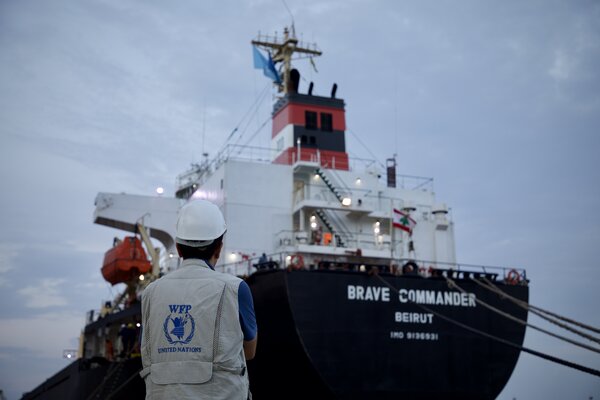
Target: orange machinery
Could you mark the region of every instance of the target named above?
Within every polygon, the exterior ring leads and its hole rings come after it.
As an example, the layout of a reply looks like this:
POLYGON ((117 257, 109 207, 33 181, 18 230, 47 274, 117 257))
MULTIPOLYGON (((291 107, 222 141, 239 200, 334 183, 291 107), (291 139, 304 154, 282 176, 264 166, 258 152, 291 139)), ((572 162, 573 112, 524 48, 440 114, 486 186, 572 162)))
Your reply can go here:
POLYGON ((141 242, 137 237, 129 236, 120 241, 117 238, 113 247, 105 253, 102 271, 103 278, 113 285, 120 283, 129 282, 138 278, 140 274, 145 274, 151 271, 152 267, 150 262, 147 257, 141 242))

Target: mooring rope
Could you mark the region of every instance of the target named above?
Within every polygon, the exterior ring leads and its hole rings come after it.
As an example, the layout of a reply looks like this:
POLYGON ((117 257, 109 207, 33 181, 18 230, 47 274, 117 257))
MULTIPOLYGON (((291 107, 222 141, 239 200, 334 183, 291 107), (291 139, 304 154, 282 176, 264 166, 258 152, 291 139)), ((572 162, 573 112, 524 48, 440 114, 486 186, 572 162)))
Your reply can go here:
MULTIPOLYGON (((541 332, 572 344, 600 354, 600 349, 595 348, 583 343, 574 340, 539 327, 505 312, 475 297, 475 301, 482 306, 504 317, 520 324, 524 325, 541 332)), ((446 277, 446 280, 450 288, 454 288, 463 293, 468 293, 455 282, 451 279, 446 277)))
MULTIPOLYGON (((484 283, 477 279, 471 277, 470 279, 482 287, 495 293, 501 297, 510 301, 520 307, 560 327, 596 343, 600 344, 600 339, 570 326, 562 323, 551 317, 546 315, 542 312, 538 311, 535 306, 530 305, 527 303, 508 294, 496 286, 484 277, 482 278, 488 283, 484 283)), ((592 326, 592 330, 595 330, 592 326)))
MULTIPOLYGON (((561 365, 565 366, 600 377, 600 370, 598 370, 584 366, 546 354, 517 344, 472 327, 437 312, 427 307, 412 301, 409 298, 408 301, 423 310, 434 315, 443 320, 469 331, 496 341, 505 345, 536 356, 561 365)), ((399 294, 398 288, 397 289, 378 274, 374 275, 393 291, 397 294, 399 294)))

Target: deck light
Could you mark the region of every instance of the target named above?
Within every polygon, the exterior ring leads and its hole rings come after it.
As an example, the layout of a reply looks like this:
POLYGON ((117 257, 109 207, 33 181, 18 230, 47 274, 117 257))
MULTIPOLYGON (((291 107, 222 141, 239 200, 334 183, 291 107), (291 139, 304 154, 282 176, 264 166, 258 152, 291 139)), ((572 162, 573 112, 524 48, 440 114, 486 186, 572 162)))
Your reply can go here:
POLYGON ((313 180, 318 180, 319 178, 319 176, 316 172, 313 177, 315 179, 313 180))
POLYGON ((361 183, 361 178, 356 178, 356 185, 360 185, 361 183))
POLYGON ((316 217, 315 215, 311 215, 310 220, 311 222, 315 222, 316 221, 316 217))
POLYGON ((317 229, 317 223, 313 221, 310 225, 312 229, 317 229))
POLYGON ((138 321, 138 323, 136 323, 136 327, 139 327, 137 328, 141 327, 141 325, 138 321))
POLYGON ((366 266, 364 265, 360 265, 360 269, 359 267, 360 272, 365 272, 366 270, 366 266))
POLYGON ((158 195, 162 195, 164 192, 164 188, 162 187, 158 187, 156 188, 156 192, 158 195))
POLYGON ((144 281, 145 278, 144 275, 139 275, 139 279, 140 281, 144 281))
POLYGON ((69 349, 70 350, 63 350, 63 358, 68 359, 76 358, 78 353, 77 354, 77 350, 73 350, 69 349))
POLYGON ((342 205, 345 206, 350 206, 352 201, 350 197, 344 197, 342 200, 342 205))

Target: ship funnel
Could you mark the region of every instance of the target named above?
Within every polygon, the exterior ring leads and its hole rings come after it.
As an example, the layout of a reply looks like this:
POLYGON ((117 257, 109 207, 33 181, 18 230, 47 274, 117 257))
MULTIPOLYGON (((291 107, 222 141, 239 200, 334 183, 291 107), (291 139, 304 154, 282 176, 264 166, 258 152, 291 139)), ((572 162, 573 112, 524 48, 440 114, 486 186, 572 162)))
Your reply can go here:
POLYGON ((336 97, 337 87, 337 83, 334 83, 332 87, 331 94, 331 98, 335 98, 336 97))
POLYGON ((300 74, 298 70, 293 68, 290 72, 290 80, 288 84, 287 92, 290 93, 298 93, 298 90, 300 78, 300 74))
POLYGON ((312 94, 312 92, 314 87, 314 83, 311 81, 309 85, 308 94, 310 97, 312 94))
POLYGON ((387 178, 387 186, 391 188, 395 188, 396 186, 396 164, 395 155, 394 158, 390 158, 386 160, 387 178))

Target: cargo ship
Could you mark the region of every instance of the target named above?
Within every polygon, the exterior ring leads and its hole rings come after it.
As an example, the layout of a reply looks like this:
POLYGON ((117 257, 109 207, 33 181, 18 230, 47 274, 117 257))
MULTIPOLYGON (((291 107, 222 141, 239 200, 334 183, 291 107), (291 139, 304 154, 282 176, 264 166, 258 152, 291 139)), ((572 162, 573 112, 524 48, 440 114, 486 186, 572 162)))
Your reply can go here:
POLYGON ((95 201, 94 223, 130 233, 123 239, 117 237, 105 256, 101 274, 112 284, 125 284, 126 289, 96 313, 90 312, 81 337, 79 353, 74 362, 22 398, 27 399, 144 399, 144 384, 139 376, 140 298, 147 283, 177 269, 180 263, 174 246, 175 224, 179 208, 192 199, 205 198, 220 206, 229 225, 218 270, 245 278, 253 293, 259 333, 257 356, 248 363, 252 394, 257 399, 307 398, 322 399, 495 399, 508 381, 518 360, 526 328, 485 307, 483 303, 525 322, 528 312, 489 289, 493 287, 521 301, 528 302, 528 280, 524 269, 459 264, 456 259, 451 209, 435 197, 432 178, 398 175, 395 155, 382 162, 349 157, 346 148, 345 100, 338 98, 336 83, 327 96, 315 95, 312 81, 303 93, 300 89, 300 74, 291 61, 321 56, 317 45, 301 43, 287 28, 281 37, 260 35, 253 41, 254 65, 273 81, 278 93, 272 112, 271 147, 265 148, 227 144, 210 160, 206 158, 177 177, 176 197, 99 193, 95 201))

